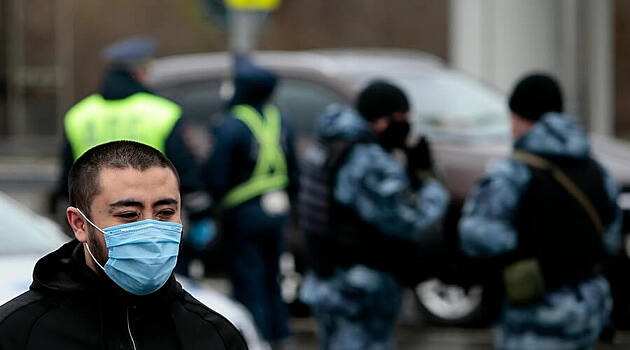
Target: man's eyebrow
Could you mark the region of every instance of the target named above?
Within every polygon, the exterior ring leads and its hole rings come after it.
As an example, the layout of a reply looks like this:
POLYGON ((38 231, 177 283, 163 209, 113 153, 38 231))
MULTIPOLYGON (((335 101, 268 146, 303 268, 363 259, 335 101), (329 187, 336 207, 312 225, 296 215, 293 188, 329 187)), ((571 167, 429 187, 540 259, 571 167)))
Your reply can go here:
POLYGON ((124 199, 113 203, 109 204, 110 207, 144 207, 144 205, 139 201, 132 199, 124 199))
POLYGON ((178 203, 178 201, 176 199, 172 198, 163 198, 153 203, 153 207, 155 207, 165 205, 177 205, 178 203))

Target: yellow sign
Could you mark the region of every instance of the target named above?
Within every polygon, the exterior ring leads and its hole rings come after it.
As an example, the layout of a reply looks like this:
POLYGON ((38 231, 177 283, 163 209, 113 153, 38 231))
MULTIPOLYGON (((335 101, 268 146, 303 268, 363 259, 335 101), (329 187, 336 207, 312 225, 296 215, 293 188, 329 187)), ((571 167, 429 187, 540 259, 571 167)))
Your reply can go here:
POLYGON ((234 10, 250 10, 265 11, 269 11, 273 10, 279 6, 281 0, 224 0, 227 7, 234 10))

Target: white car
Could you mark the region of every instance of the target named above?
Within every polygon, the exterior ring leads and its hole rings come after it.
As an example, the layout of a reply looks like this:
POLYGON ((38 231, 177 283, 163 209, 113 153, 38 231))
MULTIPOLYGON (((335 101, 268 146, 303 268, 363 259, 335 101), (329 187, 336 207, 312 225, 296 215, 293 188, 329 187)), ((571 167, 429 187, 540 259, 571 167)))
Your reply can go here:
MULTIPOLYGON (((0 242, 0 274, 3 282, 0 286, 0 306, 27 290, 32 281, 32 272, 35 264, 39 258, 55 250, 70 239, 54 222, 33 212, 4 193, 0 192, 0 223, 0 242)), ((225 317, 237 327, 244 337, 250 350, 268 350, 269 346, 259 335, 256 329, 251 315, 243 306, 224 295, 184 277, 178 276, 176 278, 188 292, 201 302, 225 317)))

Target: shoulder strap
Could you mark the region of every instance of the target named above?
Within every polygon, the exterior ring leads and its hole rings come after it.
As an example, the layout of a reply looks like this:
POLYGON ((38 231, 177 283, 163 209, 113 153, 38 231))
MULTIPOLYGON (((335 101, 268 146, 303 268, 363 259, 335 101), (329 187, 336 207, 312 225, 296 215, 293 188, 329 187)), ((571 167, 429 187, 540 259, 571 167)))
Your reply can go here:
POLYGON ((554 164, 543 158, 528 152, 518 151, 513 152, 513 158, 533 167, 550 172, 554 179, 564 187, 566 191, 574 197, 586 211, 598 232, 603 234, 604 228, 602 221, 593 204, 580 188, 563 172, 556 166, 554 164))

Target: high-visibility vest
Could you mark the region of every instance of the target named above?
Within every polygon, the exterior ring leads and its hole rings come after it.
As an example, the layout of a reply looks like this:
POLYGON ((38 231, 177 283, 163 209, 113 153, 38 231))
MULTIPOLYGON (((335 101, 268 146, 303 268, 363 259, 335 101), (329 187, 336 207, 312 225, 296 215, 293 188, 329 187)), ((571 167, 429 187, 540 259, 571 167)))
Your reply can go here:
POLYGON ((259 153, 255 167, 249 179, 231 189, 225 196, 222 202, 223 207, 227 209, 232 208, 254 198, 270 192, 286 188, 289 183, 286 159, 281 144, 281 119, 280 114, 276 107, 269 105, 265 106, 262 117, 253 107, 246 105, 238 105, 231 108, 232 115, 243 122, 251 131, 259 145, 259 153))
POLYGON ((92 95, 81 101, 69 110, 64 121, 65 132, 73 153, 74 160, 78 159, 83 153, 95 146, 112 141, 123 140, 135 141, 149 145, 164 153, 165 149, 165 143, 176 122, 181 116, 181 108, 171 101, 148 93, 141 92, 119 100, 107 100, 98 94, 92 95))

